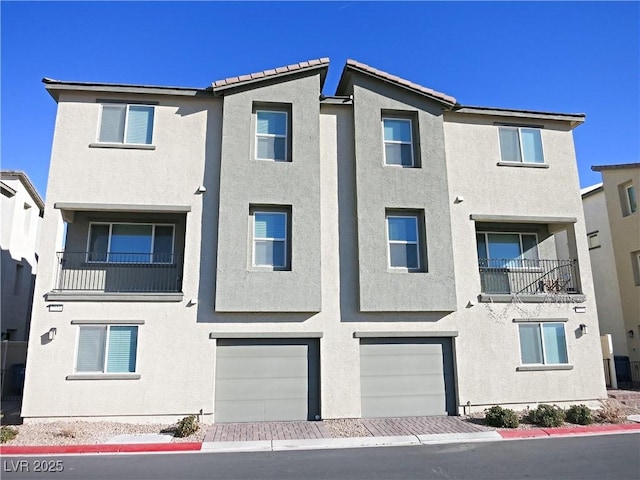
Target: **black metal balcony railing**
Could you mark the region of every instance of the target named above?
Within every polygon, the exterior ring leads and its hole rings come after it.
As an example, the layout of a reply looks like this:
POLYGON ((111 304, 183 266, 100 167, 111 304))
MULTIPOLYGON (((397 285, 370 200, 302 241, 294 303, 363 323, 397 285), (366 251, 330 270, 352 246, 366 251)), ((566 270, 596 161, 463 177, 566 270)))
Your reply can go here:
POLYGON ((56 291, 93 291, 131 293, 140 292, 180 292, 182 287, 182 256, 173 254, 110 253, 97 254, 90 252, 57 252, 58 266, 56 291))
POLYGON ((573 260, 505 259, 479 259, 482 292, 489 294, 540 294, 544 293, 561 294, 574 294, 579 292, 577 261, 573 260))

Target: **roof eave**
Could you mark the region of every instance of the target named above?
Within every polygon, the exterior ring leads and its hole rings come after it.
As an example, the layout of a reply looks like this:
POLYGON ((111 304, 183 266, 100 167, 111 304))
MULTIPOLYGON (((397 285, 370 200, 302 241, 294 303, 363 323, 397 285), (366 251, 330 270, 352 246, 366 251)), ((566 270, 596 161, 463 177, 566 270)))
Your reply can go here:
POLYGON ((596 165, 591 167, 591 171, 595 171, 612 170, 617 169, 640 168, 640 163, 628 163, 626 164, 622 164, 600 165, 596 165))
POLYGON ((42 81, 50 95, 57 101, 59 100, 59 93, 62 91, 71 91, 84 92, 89 91, 111 93, 136 94, 149 94, 179 96, 193 96, 202 95, 211 91, 211 87, 203 88, 177 87, 171 86, 140 85, 136 84, 121 84, 90 82, 60 81, 44 77, 42 81))
POLYGON ((582 113, 564 113, 537 111, 532 110, 512 109, 493 107, 484 107, 460 105, 454 110, 457 113, 483 115, 500 116, 546 120, 569 122, 572 129, 585 122, 586 115, 582 113))
POLYGON ((30 180, 26 173, 22 171, 8 170, 2 170, 0 174, 19 179, 42 213, 44 210, 45 205, 42 198, 35 187, 30 180))

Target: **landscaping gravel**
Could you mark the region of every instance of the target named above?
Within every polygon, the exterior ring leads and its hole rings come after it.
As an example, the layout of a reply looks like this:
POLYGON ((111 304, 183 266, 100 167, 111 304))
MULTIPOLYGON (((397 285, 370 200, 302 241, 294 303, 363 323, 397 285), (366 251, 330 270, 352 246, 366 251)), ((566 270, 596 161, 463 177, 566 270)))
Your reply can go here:
POLYGON ((326 428, 334 438, 351 437, 368 437, 373 435, 366 427, 364 427, 359 419, 333 419, 331 420, 324 420, 323 423, 326 428))
MULTIPOLYGON (((18 435, 5 445, 85 445, 102 444, 116 435, 157 434, 174 426, 163 424, 132 424, 108 422, 78 422, 60 422, 16 425, 9 427, 18 431, 18 435)), ((174 437, 171 442, 202 442, 206 432, 207 426, 202 424, 198 431, 189 437, 179 438, 174 437)))

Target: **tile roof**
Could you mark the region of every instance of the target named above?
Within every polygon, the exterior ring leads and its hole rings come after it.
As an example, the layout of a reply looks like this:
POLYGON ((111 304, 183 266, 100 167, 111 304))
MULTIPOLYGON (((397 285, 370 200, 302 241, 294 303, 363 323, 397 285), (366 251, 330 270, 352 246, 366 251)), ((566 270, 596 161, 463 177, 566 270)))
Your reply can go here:
POLYGON ((324 58, 314 59, 263 71, 224 79, 215 81, 212 84, 214 91, 233 87, 252 82, 259 81, 266 79, 318 68, 327 68, 329 64, 329 58, 323 57, 324 58))
POLYGON ((427 96, 450 106, 454 106, 457 102, 455 98, 445 94, 404 79, 367 65, 352 59, 348 59, 344 68, 342 76, 339 83, 338 90, 342 83, 348 69, 356 70, 380 79, 397 85, 427 96))

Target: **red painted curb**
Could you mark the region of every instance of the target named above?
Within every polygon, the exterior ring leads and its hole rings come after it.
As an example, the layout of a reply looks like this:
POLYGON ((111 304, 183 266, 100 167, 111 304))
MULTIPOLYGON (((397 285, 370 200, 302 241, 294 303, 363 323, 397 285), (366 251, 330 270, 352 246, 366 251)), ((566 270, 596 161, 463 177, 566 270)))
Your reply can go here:
POLYGON ((0 454, 7 455, 59 454, 94 453, 120 453, 159 452, 182 451, 197 451, 201 450, 202 443, 190 442, 192 443, 166 443, 144 444, 109 444, 87 445, 47 446, 6 446, 0 447, 0 454))
POLYGON ((570 435, 583 434, 612 433, 613 432, 640 431, 640 424, 624 424, 620 425, 598 425, 581 427, 536 429, 516 430, 503 430, 497 432, 505 439, 512 439, 529 438, 570 435))
POLYGON ((568 435, 574 434, 593 433, 611 432, 632 431, 636 430, 640 431, 640 424, 623 424, 621 425, 598 425, 581 427, 565 428, 549 428, 544 430, 551 436, 568 435))

